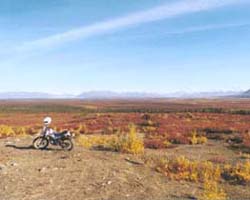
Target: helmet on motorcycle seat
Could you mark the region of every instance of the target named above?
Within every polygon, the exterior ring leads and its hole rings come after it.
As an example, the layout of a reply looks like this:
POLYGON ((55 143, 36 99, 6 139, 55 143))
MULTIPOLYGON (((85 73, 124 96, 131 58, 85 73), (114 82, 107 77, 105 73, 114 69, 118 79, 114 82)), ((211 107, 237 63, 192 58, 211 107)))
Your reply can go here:
POLYGON ((51 117, 47 117, 43 119, 45 120, 43 121, 45 126, 47 126, 51 124, 52 120, 52 118, 51 117))

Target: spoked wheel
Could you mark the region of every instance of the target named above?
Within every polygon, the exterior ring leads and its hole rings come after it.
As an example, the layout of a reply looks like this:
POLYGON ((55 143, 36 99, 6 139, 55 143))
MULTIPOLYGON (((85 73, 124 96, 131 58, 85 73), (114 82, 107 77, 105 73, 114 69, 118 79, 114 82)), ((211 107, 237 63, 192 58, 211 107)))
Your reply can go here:
POLYGON ((33 141, 33 145, 35 149, 46 149, 49 144, 49 143, 48 139, 41 136, 39 137, 38 137, 33 141))
POLYGON ((73 148, 73 142, 69 139, 66 139, 62 140, 60 145, 64 150, 71 151, 73 148))

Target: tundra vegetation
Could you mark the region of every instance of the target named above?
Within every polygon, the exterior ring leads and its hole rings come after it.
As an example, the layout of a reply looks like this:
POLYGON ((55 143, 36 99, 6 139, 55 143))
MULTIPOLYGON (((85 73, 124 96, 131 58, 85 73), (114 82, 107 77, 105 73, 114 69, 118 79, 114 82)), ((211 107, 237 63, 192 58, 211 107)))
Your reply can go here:
POLYGON ((141 101, 137 100, 131 101, 120 100, 76 101, 34 101, 28 102, 4 101, 0 102, 0 138, 17 137, 37 134, 41 128, 40 122, 43 117, 49 115, 54 119, 53 124, 55 130, 60 131, 64 129, 68 129, 75 133, 75 141, 80 147, 93 151, 98 150, 115 152, 131 155, 141 160, 145 166, 161 174, 170 180, 191 182, 202 188, 202 192, 193 195, 197 199, 232 199, 232 188, 239 186, 249 188, 250 182, 250 100, 234 100, 149 100, 141 101), (188 149, 197 149, 200 153, 189 154, 188 149), (209 149, 209 153, 202 155, 202 149, 209 149), (217 155, 211 152, 219 151, 217 155), (181 152, 184 147, 186 151, 181 152), (223 152, 219 152, 223 147, 223 152))

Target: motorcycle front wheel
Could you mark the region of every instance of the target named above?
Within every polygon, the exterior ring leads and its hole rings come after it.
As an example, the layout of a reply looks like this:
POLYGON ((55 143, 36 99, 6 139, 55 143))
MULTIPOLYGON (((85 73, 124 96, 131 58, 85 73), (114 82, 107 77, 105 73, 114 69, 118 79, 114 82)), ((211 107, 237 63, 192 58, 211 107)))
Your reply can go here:
POLYGON ((33 142, 33 147, 36 149, 46 149, 49 144, 49 142, 47 138, 40 136, 36 138, 35 138, 33 142))
POLYGON ((61 141, 60 145, 64 150, 71 151, 73 148, 73 143, 71 139, 65 139, 61 141))

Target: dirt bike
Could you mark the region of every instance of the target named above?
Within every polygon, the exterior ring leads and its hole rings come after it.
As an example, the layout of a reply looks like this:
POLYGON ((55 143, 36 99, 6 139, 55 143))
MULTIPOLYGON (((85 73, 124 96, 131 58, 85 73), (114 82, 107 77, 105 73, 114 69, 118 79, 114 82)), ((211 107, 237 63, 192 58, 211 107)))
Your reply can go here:
POLYGON ((51 135, 52 134, 43 134, 37 137, 33 140, 33 145, 35 149, 39 149, 43 150, 47 148, 49 144, 57 146, 61 146, 62 148, 62 149, 70 151, 73 149, 72 134, 68 131, 64 131, 60 133, 55 133, 51 135))

